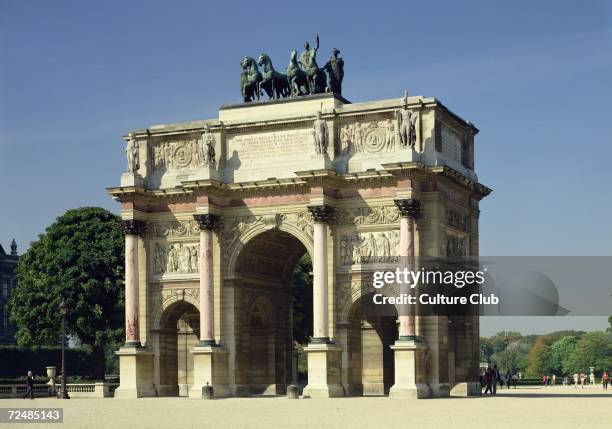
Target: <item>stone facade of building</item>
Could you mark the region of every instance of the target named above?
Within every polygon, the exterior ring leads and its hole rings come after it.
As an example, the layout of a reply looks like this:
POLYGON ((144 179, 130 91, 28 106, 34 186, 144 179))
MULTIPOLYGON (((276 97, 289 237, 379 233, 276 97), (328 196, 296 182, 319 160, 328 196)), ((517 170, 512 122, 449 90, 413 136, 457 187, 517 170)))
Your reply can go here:
POLYGON ((13 289, 17 286, 17 282, 15 270, 18 261, 17 246, 14 239, 10 247, 10 254, 6 253, 0 243, 0 344, 10 344, 15 343, 15 326, 9 319, 8 313, 6 309, 6 305, 13 289))
POLYGON ((119 350, 121 381, 116 397, 182 395, 202 398, 202 387, 211 384, 217 397, 268 393, 283 394, 292 379, 292 300, 289 283, 294 265, 307 252, 313 260, 314 337, 307 347, 308 381, 304 396, 381 395, 416 397, 444 397, 452 390, 458 394, 478 394, 479 334, 478 316, 446 317, 398 315, 392 307, 384 315, 370 311, 373 270, 390 269, 416 257, 478 256, 479 201, 491 191, 479 183, 474 169, 474 138, 478 130, 433 98, 415 97, 352 104, 335 94, 322 94, 278 101, 222 106, 216 119, 148 127, 126 135, 128 166, 119 186, 108 190, 120 204, 126 232, 126 345, 119 350))

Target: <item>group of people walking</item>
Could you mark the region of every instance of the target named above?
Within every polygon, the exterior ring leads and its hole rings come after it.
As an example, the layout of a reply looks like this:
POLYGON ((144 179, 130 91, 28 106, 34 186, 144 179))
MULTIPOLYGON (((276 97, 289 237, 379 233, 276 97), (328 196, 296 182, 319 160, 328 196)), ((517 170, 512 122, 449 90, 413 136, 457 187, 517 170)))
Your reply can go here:
MULTIPOLYGON (((480 378, 481 387, 485 387, 484 394, 490 393, 494 396, 497 392, 497 386, 502 386, 506 385, 509 389, 513 384, 516 389, 519 379, 518 375, 507 371, 505 375, 500 373, 496 364, 491 367, 490 364, 486 369, 481 371, 480 378)), ((574 387, 580 386, 584 388, 585 384, 589 384, 595 385, 595 374, 591 373, 588 377, 584 370, 580 374, 576 372, 573 376, 574 387)), ((557 377, 554 373, 552 376, 548 375, 543 375, 542 380, 544 386, 555 386, 557 383, 557 377)), ((612 378, 608 372, 604 370, 601 377, 601 382, 604 390, 607 390, 609 384, 612 383, 612 378)), ((566 375, 562 381, 563 385, 569 385, 569 379, 566 375)))
POLYGON ((485 386, 484 394, 489 393, 495 395, 497 392, 497 385, 501 387, 505 385, 509 388, 514 385, 515 389, 518 383, 518 375, 507 371, 505 375, 501 374, 496 365, 491 366, 489 365, 486 370, 482 371, 480 377, 481 386, 485 386))
MULTIPOLYGON (((583 370, 580 374, 576 373, 573 374, 574 387, 580 385, 582 389, 587 384, 587 375, 583 370)), ((602 374, 601 381, 603 389, 607 390, 610 380, 610 376, 606 370, 602 374)), ((589 376, 589 380, 590 384, 595 385, 595 375, 592 371, 589 376)))

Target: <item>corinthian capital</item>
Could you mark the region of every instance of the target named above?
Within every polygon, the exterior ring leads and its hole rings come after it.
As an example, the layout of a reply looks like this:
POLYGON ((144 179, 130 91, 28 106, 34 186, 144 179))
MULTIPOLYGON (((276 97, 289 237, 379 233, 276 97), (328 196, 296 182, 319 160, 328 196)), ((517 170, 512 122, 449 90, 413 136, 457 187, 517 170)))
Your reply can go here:
POLYGON ((420 217, 422 212, 421 202, 415 198, 411 198, 407 199, 398 199, 394 200, 395 204, 399 210, 402 217, 410 217, 416 219, 420 217))
POLYGON ((195 214, 193 216, 198 225, 201 230, 212 230, 217 229, 220 225, 220 216, 213 214, 195 214))
POLYGON ((123 231, 126 235, 143 235, 146 230, 146 223, 141 220, 131 219, 133 220, 121 220, 121 227, 123 231))
POLYGON ((335 210, 336 209, 332 207, 327 205, 319 205, 315 206, 307 206, 307 208, 312 215, 315 222, 324 223, 329 223, 332 221, 335 210))

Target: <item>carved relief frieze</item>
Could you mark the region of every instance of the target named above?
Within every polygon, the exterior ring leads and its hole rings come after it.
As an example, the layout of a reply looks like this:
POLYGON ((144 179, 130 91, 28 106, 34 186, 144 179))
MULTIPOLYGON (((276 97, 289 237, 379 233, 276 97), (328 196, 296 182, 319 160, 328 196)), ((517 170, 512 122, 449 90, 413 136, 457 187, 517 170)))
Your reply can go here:
POLYGON ((354 232, 350 234, 346 234, 341 237, 339 245, 340 263, 346 266, 357 264, 394 263, 399 262, 399 230, 394 231, 378 232, 354 232))
POLYGON ((466 231, 468 230, 469 220, 468 215, 449 208, 447 208, 446 213, 447 223, 452 226, 459 229, 466 231))
POLYGON ((175 141, 164 141, 153 143, 151 149, 152 164, 153 170, 170 171, 193 169, 203 165, 214 164, 214 152, 212 154, 210 149, 211 143, 207 137, 211 134, 204 134, 202 138, 194 138, 175 141))
POLYGON ((149 223, 149 235, 154 238, 173 237, 182 237, 197 236, 199 232, 199 228, 197 222, 194 220, 185 220, 183 221, 171 221, 153 222, 149 223))
POLYGON ((395 122, 390 118, 386 120, 367 122, 363 123, 359 122, 345 125, 340 128, 340 141, 342 153, 353 153, 357 152, 372 153, 395 151, 399 144, 399 136, 397 126, 395 122))
POLYGON ((399 222, 400 214, 397 208, 392 205, 386 206, 362 207, 337 209, 336 220, 337 225, 353 225, 394 223, 399 222))
POLYGON ((153 245, 153 256, 152 266, 154 275, 162 275, 166 273, 177 274, 182 274, 197 273, 199 270, 199 243, 168 243, 160 241, 156 241, 153 245))
POLYGON ((445 251, 446 255, 450 257, 463 257, 467 256, 467 237, 453 233, 447 232, 446 237, 446 247, 445 251))

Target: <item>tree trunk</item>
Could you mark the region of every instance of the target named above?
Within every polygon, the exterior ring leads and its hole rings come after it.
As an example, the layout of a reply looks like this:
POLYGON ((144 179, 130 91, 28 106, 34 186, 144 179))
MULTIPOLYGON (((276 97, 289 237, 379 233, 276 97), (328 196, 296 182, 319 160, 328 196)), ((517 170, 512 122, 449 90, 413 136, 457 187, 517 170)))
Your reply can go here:
POLYGON ((96 380, 104 380, 106 367, 106 360, 104 348, 100 346, 93 346, 94 368, 94 375, 96 380))

